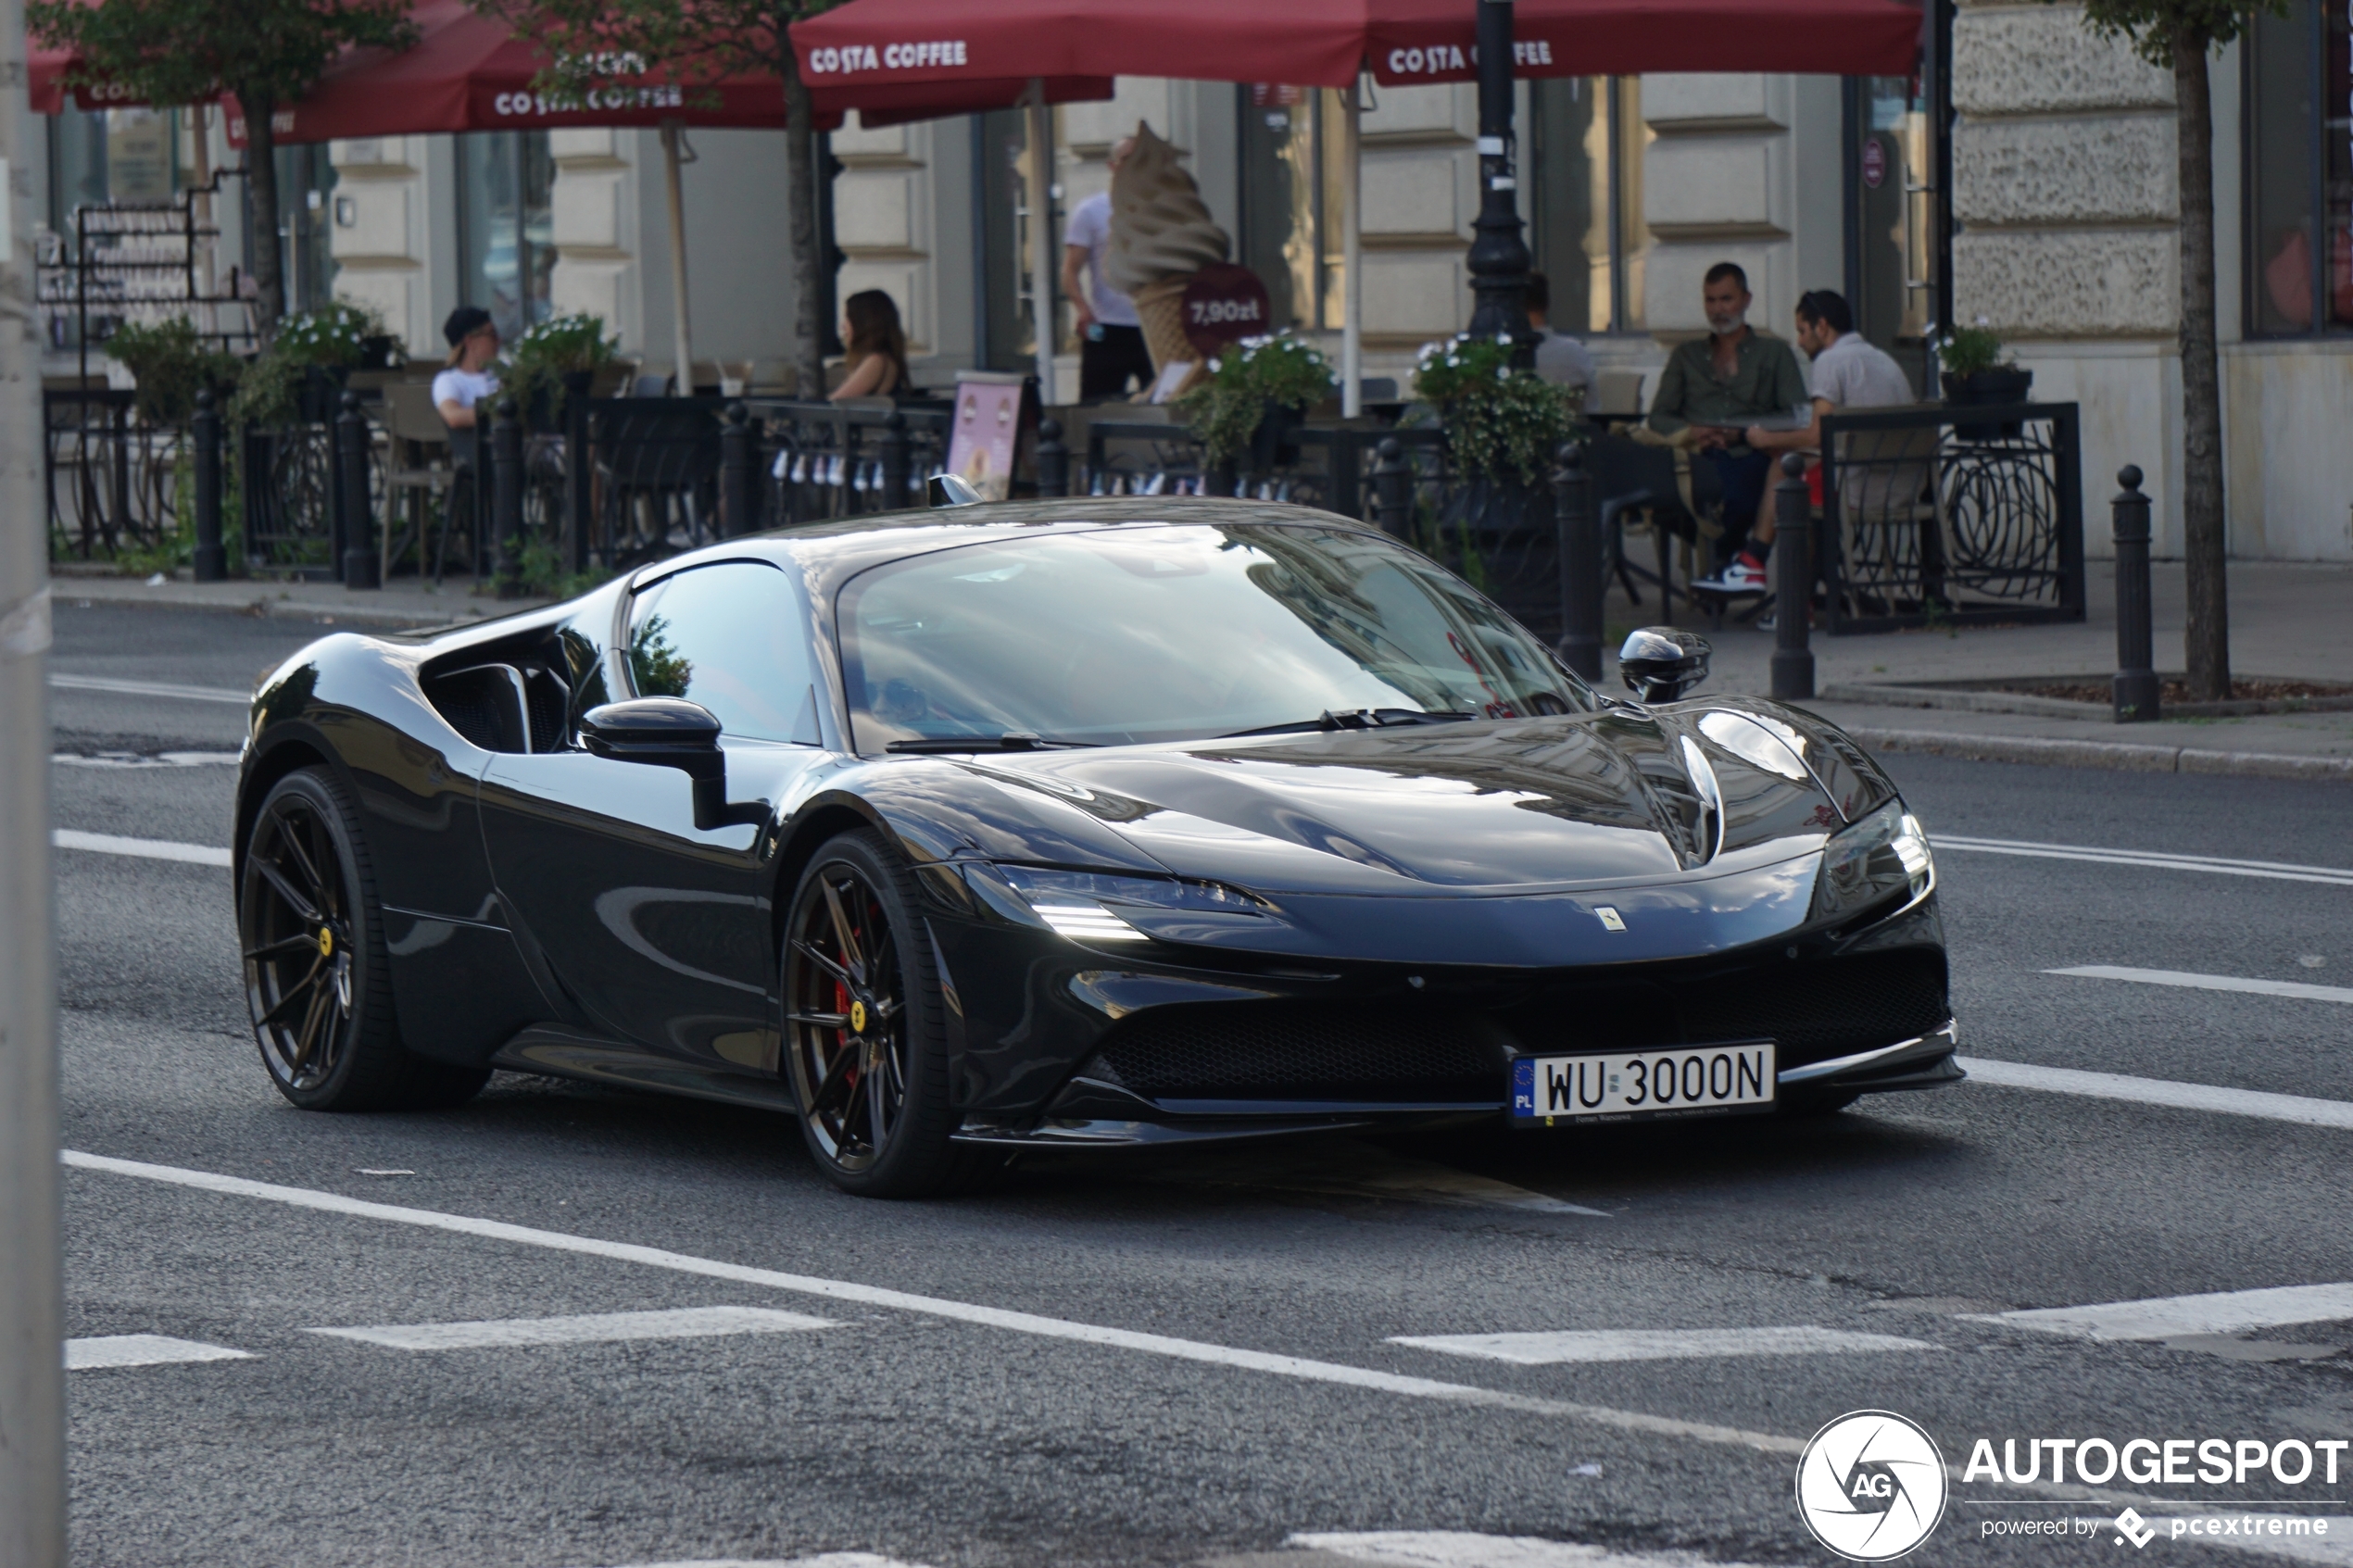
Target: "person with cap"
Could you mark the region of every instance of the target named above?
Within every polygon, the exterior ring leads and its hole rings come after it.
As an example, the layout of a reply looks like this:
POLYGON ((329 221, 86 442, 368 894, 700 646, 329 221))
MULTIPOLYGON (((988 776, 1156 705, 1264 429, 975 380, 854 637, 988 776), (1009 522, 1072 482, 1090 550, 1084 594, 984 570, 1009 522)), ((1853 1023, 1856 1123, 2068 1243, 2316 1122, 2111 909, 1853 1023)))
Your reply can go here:
POLYGON ((500 337, 489 313, 478 307, 460 306, 447 317, 443 330, 450 347, 445 369, 435 376, 432 384, 432 399, 446 423, 454 430, 473 428, 476 424, 475 406, 498 391, 499 382, 488 370, 500 349, 500 337))

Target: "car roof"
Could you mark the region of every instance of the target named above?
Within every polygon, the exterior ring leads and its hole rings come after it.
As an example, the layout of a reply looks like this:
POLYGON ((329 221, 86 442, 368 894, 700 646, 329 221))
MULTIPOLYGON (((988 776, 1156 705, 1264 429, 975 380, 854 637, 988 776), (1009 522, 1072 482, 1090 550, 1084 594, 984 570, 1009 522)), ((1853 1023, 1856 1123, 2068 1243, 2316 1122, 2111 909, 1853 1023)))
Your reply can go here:
POLYGON ((875 565, 963 545, 1086 532, 1118 525, 1157 526, 1284 525, 1340 529, 1383 535, 1346 516, 1294 504, 1206 497, 1081 497, 1067 499, 1004 502, 869 515, 767 531, 670 558, 640 571, 641 583, 676 571, 722 559, 763 558, 804 573, 813 592, 828 595, 850 577, 875 565))

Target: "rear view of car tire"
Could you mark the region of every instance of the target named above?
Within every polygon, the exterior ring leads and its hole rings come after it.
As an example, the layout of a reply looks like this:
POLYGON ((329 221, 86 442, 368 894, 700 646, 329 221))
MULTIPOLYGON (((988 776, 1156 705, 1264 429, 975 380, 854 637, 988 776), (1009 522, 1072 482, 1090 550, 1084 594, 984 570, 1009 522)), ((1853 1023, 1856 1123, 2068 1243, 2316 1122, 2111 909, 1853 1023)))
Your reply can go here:
POLYGON ((837 835, 820 848, 800 878, 789 907, 782 956, 785 1053, 804 1137, 820 1169, 841 1189, 862 1197, 926 1197, 957 1183, 964 1163, 950 1140, 958 1121, 950 1103, 944 997, 915 908, 914 879, 897 855, 875 834, 862 831, 837 835))
POLYGON ((324 768, 293 771, 271 787, 258 808, 245 845, 237 911, 245 985, 261 1058, 278 1089, 291 1103, 307 1110, 349 1111, 447 1107, 472 1098, 486 1081, 489 1072, 432 1061, 407 1049, 397 1033, 374 876, 354 803, 346 786, 324 768))

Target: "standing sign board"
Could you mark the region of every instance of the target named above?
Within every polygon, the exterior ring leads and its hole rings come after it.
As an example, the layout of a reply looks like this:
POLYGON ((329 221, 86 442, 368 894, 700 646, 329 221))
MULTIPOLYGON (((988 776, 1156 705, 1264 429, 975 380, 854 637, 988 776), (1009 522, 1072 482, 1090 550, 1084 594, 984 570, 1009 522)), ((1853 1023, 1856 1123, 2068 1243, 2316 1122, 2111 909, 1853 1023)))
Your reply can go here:
POLYGON ((987 501, 1005 500, 1009 495, 1024 424, 1025 375, 1017 373, 963 370, 957 375, 955 410, 947 461, 948 470, 965 480, 987 501))

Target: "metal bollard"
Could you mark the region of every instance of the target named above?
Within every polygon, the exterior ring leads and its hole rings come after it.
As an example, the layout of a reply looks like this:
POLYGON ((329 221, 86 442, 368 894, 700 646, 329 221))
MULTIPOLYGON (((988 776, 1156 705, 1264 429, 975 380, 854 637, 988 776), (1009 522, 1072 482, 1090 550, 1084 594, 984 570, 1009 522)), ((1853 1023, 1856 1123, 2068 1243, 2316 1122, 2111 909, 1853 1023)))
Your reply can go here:
POLYGON ((1809 497, 1805 479, 1806 462, 1802 454, 1786 453, 1780 463, 1783 477, 1775 489, 1776 531, 1773 580, 1776 603, 1776 647, 1771 659, 1771 696, 1778 700, 1810 700, 1815 696, 1815 660, 1809 646, 1811 603, 1815 573, 1809 497))
POLYGON ((1040 498, 1063 498, 1068 496, 1070 454, 1063 440, 1063 430, 1059 420, 1048 419, 1040 422, 1035 458, 1038 478, 1038 493, 1040 498))
POLYGON ((2117 614, 2118 669, 2113 678, 2114 716, 2117 722, 2151 721, 2160 718, 2160 683, 2153 669, 2153 639, 2150 567, 2151 502, 2140 490, 2144 476, 2138 467, 2127 465, 2117 475, 2122 489, 2111 501, 2117 614))
POLYGON ((895 408, 886 415, 880 446, 879 478, 881 488, 881 509, 897 510, 907 504, 910 460, 909 441, 904 412, 895 408))
POLYGON ((222 535, 221 423, 213 389, 205 386, 198 391, 192 422, 194 496, 195 543, 192 561, 194 580, 202 583, 227 580, 227 556, 222 535))
POLYGON ((758 432, 751 422, 747 406, 739 399, 727 406, 721 438, 721 521, 723 537, 737 537, 757 532, 761 526, 761 499, 758 457, 758 432))
POLYGON ((346 589, 373 590, 382 586, 373 533, 370 491, 370 439, 368 424, 356 394, 346 390, 341 396, 341 411, 336 421, 343 547, 341 577, 346 589))
POLYGON ((1411 540, 1413 515, 1413 470, 1404 458, 1402 443, 1392 435, 1379 442, 1373 476, 1376 520, 1382 531, 1399 541, 1411 540))
POLYGON ((1558 648, 1569 668, 1591 683, 1601 680, 1604 580, 1601 541, 1592 506, 1591 480, 1581 467, 1581 449, 1574 443, 1564 443, 1556 452, 1557 468, 1552 479, 1554 494, 1563 633, 1558 648))
POLYGON ((492 492, 491 522, 496 541, 497 596, 502 599, 520 597, 523 592, 522 553, 523 546, 523 433, 516 401, 510 397, 498 401, 492 431, 492 492))

